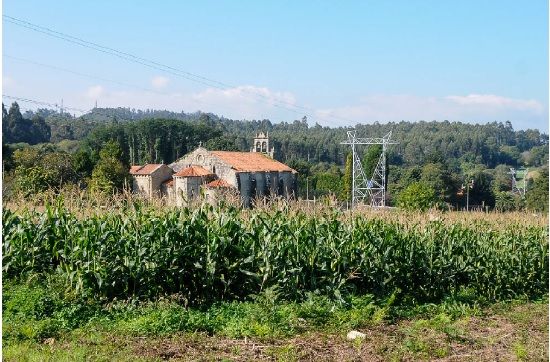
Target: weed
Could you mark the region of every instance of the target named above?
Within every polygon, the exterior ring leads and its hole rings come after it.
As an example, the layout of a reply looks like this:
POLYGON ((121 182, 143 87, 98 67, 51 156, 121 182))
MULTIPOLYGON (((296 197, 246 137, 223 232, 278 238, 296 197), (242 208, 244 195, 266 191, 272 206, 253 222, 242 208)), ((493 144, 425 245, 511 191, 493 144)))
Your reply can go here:
POLYGON ((522 361, 526 359, 528 355, 527 350, 524 344, 520 342, 516 342, 512 347, 514 354, 519 361, 522 361))

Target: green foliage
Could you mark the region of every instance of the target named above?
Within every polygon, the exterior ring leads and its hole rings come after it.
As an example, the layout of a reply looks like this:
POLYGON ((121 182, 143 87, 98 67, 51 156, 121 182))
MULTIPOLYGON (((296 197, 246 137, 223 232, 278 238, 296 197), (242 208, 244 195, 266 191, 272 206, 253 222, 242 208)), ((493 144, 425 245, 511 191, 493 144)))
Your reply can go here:
MULTIPOLYGON (((521 154, 521 160, 525 158, 523 153, 537 146, 532 159, 529 155, 530 165, 540 166, 545 156, 540 157, 537 153, 547 153, 548 148, 545 144, 549 137, 537 130, 514 130, 510 122, 502 123, 472 124, 444 121, 446 122, 394 122, 357 125, 357 134, 367 136, 381 136, 392 130, 394 139, 399 140, 399 155, 387 155, 393 157, 391 164, 402 164, 406 167, 427 163, 449 162, 465 155, 464 160, 484 164, 491 169, 500 163, 505 163, 521 154)), ((242 151, 248 151, 251 146, 251 135, 258 131, 265 131, 269 132, 279 160, 303 159, 312 162, 327 162, 343 165, 345 161, 339 142, 346 138, 346 129, 323 127, 316 125, 310 128, 304 119, 287 122, 273 123, 267 119, 250 121, 229 119, 202 112, 190 113, 155 110, 137 110, 126 108, 97 108, 81 118, 62 120, 59 116, 40 113, 52 127, 52 131, 64 125, 68 125, 74 135, 74 139, 83 139, 90 127, 95 128, 112 122, 116 118, 123 124, 138 123, 143 120, 161 119, 186 123, 200 124, 222 130, 223 134, 235 140, 235 145, 242 151)), ((171 162, 165 157, 165 163, 171 162)), ((188 143, 182 138, 181 143, 188 143)), ((175 147, 182 147, 179 143, 175 147)), ((134 163, 141 162, 136 159, 134 163)))
POLYGON ((534 146, 529 150, 522 152, 522 161, 528 166, 536 166, 534 167, 548 165, 549 150, 548 145, 541 145, 539 146, 534 146))
POLYGON ((128 176, 128 168, 122 163, 121 158, 123 157, 121 148, 119 146, 115 141, 109 141, 104 145, 99 154, 99 160, 93 169, 91 181, 91 187, 92 191, 97 191, 111 193, 114 191, 122 189, 128 176))
POLYGON ((257 296, 254 301, 236 302, 221 302, 200 308, 187 308, 176 300, 165 298, 150 302, 141 302, 130 300, 101 304, 92 300, 66 298, 56 286, 44 281, 45 285, 30 285, 26 283, 9 283, 3 287, 4 300, 3 323, 4 341, 12 342, 26 340, 42 341, 47 338, 56 337, 65 332, 88 325, 108 325, 110 329, 124 334, 142 336, 159 336, 181 332, 204 332, 232 338, 252 337, 261 338, 275 338, 286 337, 311 330, 336 330, 342 328, 358 328, 370 325, 386 306, 379 306, 372 295, 351 298, 349 303, 341 303, 322 296, 309 294, 303 302, 289 302, 273 299, 264 292, 257 296))
POLYGON ((290 336, 310 330, 316 330, 320 328, 331 330, 339 328, 358 328, 374 323, 373 319, 377 312, 383 309, 376 304, 373 296, 354 297, 349 304, 337 303, 327 298, 310 294, 305 301, 298 303, 281 301, 267 302, 261 298, 252 302, 227 302, 214 304, 205 310, 187 309, 175 303, 165 302, 152 303, 147 306, 128 311, 118 317, 116 328, 132 335, 161 335, 178 332, 204 332, 234 338, 252 337, 269 338, 278 338, 290 336))
POLYGON ((422 170, 420 167, 416 166, 405 168, 390 165, 389 168, 393 171, 388 174, 388 192, 393 205, 397 204, 397 196, 407 187, 412 183, 420 181, 422 170))
POLYGON ((226 136, 219 136, 221 137, 212 138, 207 141, 205 145, 205 148, 209 150, 235 151, 239 151, 239 150, 235 144, 234 140, 226 136))
POLYGON ((333 168, 327 172, 317 173, 315 177, 315 184, 316 194, 319 196, 331 194, 337 196, 342 194, 342 190, 341 173, 338 168, 333 168))
POLYGON ((345 169, 343 179, 343 198, 346 200, 350 200, 352 199, 353 177, 353 161, 352 154, 348 153, 346 157, 345 169))
POLYGON ((501 191, 496 193, 495 198, 495 209, 502 212, 515 210, 516 206, 515 200, 513 194, 510 192, 508 192, 501 191))
POLYGON ((423 166, 420 181, 424 184, 430 186, 434 190, 437 201, 451 202, 456 186, 451 178, 450 174, 443 163, 428 163, 423 166))
POLYGON ((30 196, 48 189, 58 189, 64 184, 75 181, 75 174, 72 165, 72 159, 71 155, 61 152, 57 152, 49 150, 45 151, 37 148, 22 148, 15 151, 13 155, 13 161, 15 165, 15 188, 25 196, 30 196))
POLYGON ((30 279, 25 282, 20 281, 3 284, 3 330, 4 338, 8 340, 23 340, 27 339, 39 341, 52 337, 56 337, 64 331, 81 326, 90 319, 101 314, 100 304, 96 301, 85 301, 81 299, 75 299, 65 294, 59 283, 49 281, 45 279, 37 280, 30 279))
POLYGON ((526 204, 527 208, 537 211, 548 212, 549 208, 549 183, 548 168, 544 168, 540 173, 539 177, 535 179, 534 183, 531 189, 527 189, 526 200, 526 204))
POLYGON ((310 196, 314 194, 314 184, 311 178, 311 164, 306 161, 297 159, 293 159, 288 162, 288 166, 292 168, 298 172, 297 178, 297 182, 298 196, 305 199, 310 196))
POLYGON ((211 142, 223 143, 229 146, 228 139, 221 138, 221 131, 204 122, 198 123, 193 123, 162 119, 149 119, 128 123, 114 123, 95 128, 86 139, 87 146, 92 150, 99 151, 107 141, 116 141, 120 147, 122 154, 122 160, 124 164, 170 163, 190 152, 202 142, 203 144, 210 139, 217 139, 211 142))
MULTIPOLYGON (((275 157, 284 163, 301 162, 307 164, 307 174, 298 174, 298 192, 304 198, 309 187, 309 196, 322 196, 334 191, 342 201, 349 197, 350 177, 340 180, 339 184, 327 189, 328 178, 335 179, 331 166, 346 168, 346 151, 339 144, 345 137, 346 128, 310 127, 305 119, 273 124, 267 119, 247 121, 233 120, 202 112, 191 113, 150 110, 143 111, 125 108, 98 108, 79 118, 45 109, 21 115, 18 106, 9 111, 3 110, 4 142, 24 141, 31 143, 50 141, 54 142, 65 141, 58 147, 70 153, 75 152, 76 142, 82 141, 93 164, 97 163, 99 151, 107 141, 115 140, 123 151, 121 160, 124 165, 152 163, 171 163, 196 148, 200 142, 208 149, 249 151, 253 134, 258 131, 267 131, 276 150, 275 157), (29 138, 12 139, 10 126, 16 134, 30 135, 29 138), (51 136, 38 140, 38 134, 47 134, 45 125, 51 129, 51 136), (311 167, 318 164, 329 165, 318 168, 311 167)), ((397 195, 413 182, 421 180, 434 188, 438 200, 454 205, 466 205, 465 199, 457 200, 456 193, 466 175, 473 176, 481 164, 486 170, 479 180, 481 188, 473 187, 470 204, 494 206, 494 193, 506 190, 507 181, 502 174, 490 170, 505 163, 514 166, 523 163, 528 166, 540 166, 548 163, 548 136, 536 130, 514 131, 510 122, 475 125, 455 122, 392 122, 385 124, 357 125, 358 135, 382 135, 391 130, 399 145, 390 147, 388 154, 388 200, 393 203, 397 195)), ((380 146, 371 146, 358 152, 366 151, 363 158, 366 174, 370 178, 380 155, 380 146)), ((80 156, 79 167, 75 167, 78 182, 91 176, 91 165, 80 156)), ((13 169, 8 157, 5 170, 13 169)), ((101 188, 110 188, 109 183, 103 180, 101 188)))
POLYGON ((501 230, 486 231, 488 226, 481 223, 470 228, 458 225, 450 226, 436 222, 404 228, 400 224, 358 217, 348 220, 332 213, 312 217, 302 213, 289 216, 281 212, 222 210, 205 205, 196 209, 158 211, 137 209, 80 219, 60 207, 48 207, 43 214, 25 213, 17 215, 7 210, 3 213, 3 276, 7 281, 27 275, 55 273, 62 277, 67 288, 81 295, 103 296, 108 299, 133 297, 146 298, 175 294, 193 306, 225 300, 243 300, 274 287, 279 300, 301 300, 311 292, 342 301, 352 295, 372 294, 386 297, 397 291, 400 298, 408 297, 418 301, 436 301, 459 292, 465 288, 473 290, 477 298, 492 300, 522 296, 535 296, 548 292, 548 229, 543 227, 518 227, 514 225, 503 225, 501 230))
POLYGON ((516 146, 504 145, 499 148, 499 149, 501 156, 501 157, 499 161, 501 163, 510 165, 515 166, 521 163, 521 154, 516 146))
POLYGON ((512 187, 512 184, 510 171, 510 167, 503 165, 499 165, 493 170, 492 191, 496 194, 500 192, 507 191, 511 191, 512 187))
POLYGON ((92 173, 94 165, 90 152, 86 150, 81 148, 73 156, 72 164, 74 171, 78 176, 81 182, 85 178, 90 177, 92 173))
POLYGON ((422 182, 414 182, 402 191, 398 196, 398 203, 399 207, 406 209, 413 210, 419 210, 424 211, 434 206, 437 199, 435 194, 435 190, 427 184, 422 182))
POLYGON ((370 145, 366 150, 364 156, 362 160, 362 167, 368 179, 372 178, 375 169, 379 161, 380 156, 382 152, 382 145, 370 145))
POLYGON ((3 172, 8 172, 12 170, 14 166, 13 157, 13 155, 14 149, 8 145, 4 143, 2 143, 2 154, 3 172))
POLYGON ((30 119, 24 118, 21 113, 18 105, 15 101, 8 111, 5 110, 4 104, 2 104, 2 117, 3 143, 12 143, 25 142, 33 145, 38 143, 49 142, 50 138, 50 128, 42 117, 36 115, 30 119))
MULTIPOLYGON (((493 184, 493 177, 489 171, 483 167, 476 167, 470 174, 464 182, 464 186, 470 180, 474 180, 473 186, 469 192, 469 203, 470 207, 474 205, 482 206, 483 205, 493 207, 495 203, 495 197, 492 186, 493 184)), ((462 204, 466 206, 466 193, 465 191, 462 204)))

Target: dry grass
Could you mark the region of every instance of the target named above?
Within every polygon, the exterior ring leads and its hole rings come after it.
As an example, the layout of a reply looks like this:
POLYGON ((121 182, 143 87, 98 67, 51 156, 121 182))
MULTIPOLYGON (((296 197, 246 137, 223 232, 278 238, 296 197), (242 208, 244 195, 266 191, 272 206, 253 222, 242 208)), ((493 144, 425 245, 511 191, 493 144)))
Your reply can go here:
POLYGON ((430 320, 406 320, 393 325, 376 325, 362 331, 367 335, 365 340, 348 341, 345 337, 346 331, 336 335, 321 333, 312 333, 284 340, 273 340, 269 341, 226 339, 201 335, 178 335, 167 338, 136 338, 129 341, 128 345, 137 355, 166 360, 220 360, 245 361, 259 360, 272 361, 380 361, 397 360, 406 361, 429 360, 452 361, 548 361, 548 304, 522 304, 504 311, 490 312, 484 317, 467 317, 456 321, 434 322, 437 318, 430 320))
MULTIPOLYGON (((314 217, 322 217, 339 209, 341 217, 346 220, 356 216, 368 219, 380 219, 405 225, 423 225, 430 222, 439 221, 448 224, 475 225, 486 228, 498 228, 504 225, 533 226, 545 226, 549 224, 548 215, 526 211, 522 212, 485 212, 473 211, 445 212, 437 210, 431 210, 427 212, 411 212, 395 208, 381 209, 362 208, 352 211, 340 207, 336 200, 327 198, 314 203, 303 200, 286 200, 282 198, 253 200, 255 210, 246 210, 241 214, 245 217, 256 210, 260 210, 269 212, 280 211, 291 214, 304 213, 314 217)), ((65 187, 60 193, 50 191, 37 195, 31 199, 25 199, 15 196, 3 202, 3 207, 15 211, 34 210, 40 212, 44 211, 46 204, 53 204, 62 200, 66 209, 80 217, 85 217, 110 212, 124 212, 138 204, 144 207, 160 211, 175 208, 166 198, 157 198, 147 199, 125 191, 121 193, 113 194, 92 193, 81 189, 76 186, 65 187)), ((241 201, 238 195, 234 193, 225 193, 225 199, 218 204, 240 207, 241 201)), ((193 202, 190 207, 197 207, 206 200, 198 200, 193 202)))

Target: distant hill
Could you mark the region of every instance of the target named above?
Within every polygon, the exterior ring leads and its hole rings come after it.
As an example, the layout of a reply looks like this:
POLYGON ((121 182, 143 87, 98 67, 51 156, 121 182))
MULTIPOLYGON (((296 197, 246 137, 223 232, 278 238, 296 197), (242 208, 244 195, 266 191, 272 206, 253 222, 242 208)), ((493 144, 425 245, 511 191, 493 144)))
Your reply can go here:
MULTIPOLYGON (((481 164, 493 169, 498 163, 513 166, 540 166, 546 163, 548 158, 548 135, 532 129, 515 131, 510 122, 496 122, 477 124, 444 121, 440 122, 432 121, 406 122, 398 122, 363 124, 356 127, 357 135, 363 137, 380 137, 392 130, 394 139, 400 143, 389 149, 389 160, 391 164, 409 166, 443 160, 455 169, 466 163, 481 164)), ((318 125, 309 126, 306 117, 290 122, 273 123, 268 120, 236 120, 224 118, 211 113, 196 112, 190 113, 161 110, 140 110, 118 107, 120 108, 94 108, 91 112, 79 117, 74 117, 68 114, 60 115, 56 111, 40 110, 41 114, 45 116, 46 122, 51 128, 51 142, 58 142, 64 139, 83 140, 95 129, 150 119, 182 120, 182 122, 201 123, 215 128, 222 132, 225 146, 245 151, 250 149, 252 138, 257 131, 268 131, 276 150, 276 158, 285 161, 297 159, 313 162, 324 162, 343 165, 348 149, 339 144, 347 138, 346 132, 350 128, 342 127, 331 128, 318 125)))

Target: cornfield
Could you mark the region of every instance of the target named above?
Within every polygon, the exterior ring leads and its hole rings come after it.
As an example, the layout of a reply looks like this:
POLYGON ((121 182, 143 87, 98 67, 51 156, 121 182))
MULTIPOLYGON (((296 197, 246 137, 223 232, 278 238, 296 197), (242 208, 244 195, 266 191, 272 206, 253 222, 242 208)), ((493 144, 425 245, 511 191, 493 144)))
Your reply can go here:
POLYGON ((287 212, 279 210, 243 210, 229 206, 222 208, 202 205, 194 209, 158 209, 135 207, 79 217, 60 204, 45 206, 44 212, 3 210, 3 277, 11 279, 34 275, 57 275, 75 292, 108 299, 133 297, 148 298, 177 294, 194 305, 225 300, 244 300, 269 288, 275 288, 279 296, 286 300, 300 300, 310 291, 339 299, 352 294, 371 294, 386 296, 396 292, 419 301, 435 301, 465 291, 487 300, 499 300, 521 296, 534 297, 548 292, 548 225, 494 224, 478 221, 468 225, 437 220, 410 224, 386 217, 372 218, 326 210, 312 215, 302 211, 287 212))

